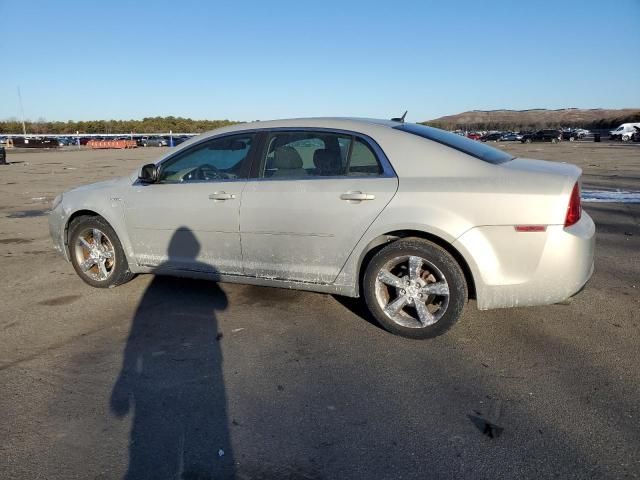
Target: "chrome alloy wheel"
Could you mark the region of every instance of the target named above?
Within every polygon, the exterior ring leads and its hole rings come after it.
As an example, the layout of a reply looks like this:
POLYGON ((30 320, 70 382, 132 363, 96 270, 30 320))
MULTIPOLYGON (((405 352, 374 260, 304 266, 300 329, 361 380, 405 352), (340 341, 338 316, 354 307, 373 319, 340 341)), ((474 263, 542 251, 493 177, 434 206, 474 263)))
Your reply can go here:
POLYGON ((410 328, 423 328, 434 324, 440 320, 446 311, 449 303, 449 286, 442 272, 434 265, 420 256, 403 256, 394 258, 386 263, 377 274, 375 284, 375 295, 379 305, 387 317, 399 325, 410 328))
POLYGON ((116 256, 112 242, 105 233, 96 228, 87 228, 78 235, 74 250, 77 263, 83 273, 88 277, 96 281, 102 281, 107 280, 115 269, 116 256))

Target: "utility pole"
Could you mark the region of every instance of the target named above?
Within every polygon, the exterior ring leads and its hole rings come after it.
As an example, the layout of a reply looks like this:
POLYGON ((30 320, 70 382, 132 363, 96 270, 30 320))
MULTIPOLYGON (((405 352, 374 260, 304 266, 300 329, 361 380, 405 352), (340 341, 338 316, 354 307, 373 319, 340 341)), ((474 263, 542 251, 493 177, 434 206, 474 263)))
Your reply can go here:
POLYGON ((23 134, 26 138, 26 129, 24 117, 24 112, 21 95, 20 88, 18 85, 17 89, 19 102, 21 113, 22 124, 23 130, 23 134))

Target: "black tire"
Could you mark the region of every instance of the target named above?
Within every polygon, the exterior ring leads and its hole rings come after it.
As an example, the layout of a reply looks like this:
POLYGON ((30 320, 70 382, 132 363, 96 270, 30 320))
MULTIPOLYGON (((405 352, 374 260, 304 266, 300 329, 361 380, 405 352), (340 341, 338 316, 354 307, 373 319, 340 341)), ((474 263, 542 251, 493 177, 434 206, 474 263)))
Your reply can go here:
POLYGON ((82 216, 73 220, 69 227, 68 242, 71 261, 74 268, 79 277, 86 283, 97 288, 109 288, 117 286, 130 281, 135 275, 129 270, 127 260, 117 234, 105 219, 99 216, 82 216), (115 261, 113 266, 105 280, 96 280, 83 271, 80 265, 76 254, 75 247, 81 234, 90 229, 98 229, 108 237, 108 241, 112 244, 115 261))
POLYGON ((392 333, 404 337, 416 339, 424 339, 436 337, 445 333, 456 323, 461 315, 468 298, 468 290, 464 275, 457 261, 442 247, 420 238, 409 238, 396 241, 380 250, 370 261, 364 274, 362 285, 362 292, 368 309, 383 328, 392 333), (431 325, 415 327, 408 327, 399 324, 385 314, 376 293, 376 282, 380 271, 389 262, 397 258, 407 256, 417 256, 432 264, 444 277, 449 289, 448 304, 441 317, 431 325))

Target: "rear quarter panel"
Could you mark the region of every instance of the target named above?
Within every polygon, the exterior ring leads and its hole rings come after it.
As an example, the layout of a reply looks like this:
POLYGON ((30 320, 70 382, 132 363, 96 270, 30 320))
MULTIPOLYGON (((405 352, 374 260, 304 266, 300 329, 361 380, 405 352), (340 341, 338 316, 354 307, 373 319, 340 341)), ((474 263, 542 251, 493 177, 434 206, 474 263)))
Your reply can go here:
POLYGON ((401 230, 414 230, 437 236, 453 246, 466 259, 476 283, 495 280, 483 278, 482 270, 487 267, 483 262, 498 262, 492 270, 508 283, 525 281, 527 271, 535 270, 545 249, 545 239, 534 234, 516 233, 513 226, 518 224, 537 225, 563 225, 571 190, 581 171, 572 165, 518 159, 498 165, 490 164, 435 142, 416 136, 388 129, 375 137, 390 160, 399 178, 398 192, 366 232, 347 261, 337 281, 346 283, 357 282, 360 261, 372 242, 390 232, 401 230), (456 242, 462 235, 479 227, 490 227, 478 232, 478 240, 485 247, 471 251, 456 242), (485 258, 475 259, 474 254, 482 251, 495 253, 485 258))

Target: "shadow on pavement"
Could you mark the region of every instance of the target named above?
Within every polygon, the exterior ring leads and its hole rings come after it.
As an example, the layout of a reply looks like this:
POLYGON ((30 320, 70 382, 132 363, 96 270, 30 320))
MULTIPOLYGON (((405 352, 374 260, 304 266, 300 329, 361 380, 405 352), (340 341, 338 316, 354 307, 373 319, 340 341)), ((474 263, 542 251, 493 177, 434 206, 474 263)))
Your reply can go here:
MULTIPOLYGON (((216 283, 156 276, 145 291, 134 315, 125 349, 122 369, 111 393, 110 406, 112 414, 118 417, 133 415, 129 446, 129 462, 125 479, 164 478, 195 479, 233 478, 234 460, 228 431, 226 399, 216 313, 227 308, 227 297, 216 283)), ((180 235, 174 234, 169 249, 170 260, 179 252, 184 258, 185 252, 195 260, 201 247, 191 231, 180 229, 180 235)))

